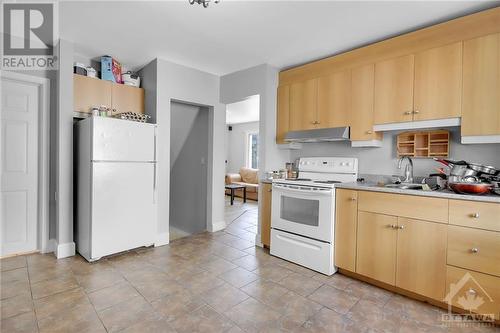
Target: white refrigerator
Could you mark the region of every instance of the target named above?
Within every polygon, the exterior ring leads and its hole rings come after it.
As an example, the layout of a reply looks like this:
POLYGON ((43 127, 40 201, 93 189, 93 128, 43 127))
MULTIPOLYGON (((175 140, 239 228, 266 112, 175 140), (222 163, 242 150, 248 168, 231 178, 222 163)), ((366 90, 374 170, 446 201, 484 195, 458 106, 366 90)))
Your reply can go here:
POLYGON ((156 233, 156 125, 112 118, 100 117, 91 117, 76 123, 75 128, 75 148, 77 184, 76 197, 76 229, 77 251, 89 261, 95 261, 102 257, 135 248, 154 244, 156 233))

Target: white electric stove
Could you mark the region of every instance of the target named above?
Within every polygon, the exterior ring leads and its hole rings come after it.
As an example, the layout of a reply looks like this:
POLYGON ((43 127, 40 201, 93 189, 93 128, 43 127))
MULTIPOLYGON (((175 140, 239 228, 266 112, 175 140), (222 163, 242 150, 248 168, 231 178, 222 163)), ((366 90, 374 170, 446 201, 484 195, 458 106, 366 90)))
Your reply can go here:
POLYGON ((335 184, 346 182, 355 182, 358 176, 358 162, 357 158, 332 157, 319 157, 315 158, 300 158, 299 163, 299 179, 279 179, 273 180, 271 235, 270 253, 274 255, 331 276, 336 270, 334 263, 335 189, 335 184))

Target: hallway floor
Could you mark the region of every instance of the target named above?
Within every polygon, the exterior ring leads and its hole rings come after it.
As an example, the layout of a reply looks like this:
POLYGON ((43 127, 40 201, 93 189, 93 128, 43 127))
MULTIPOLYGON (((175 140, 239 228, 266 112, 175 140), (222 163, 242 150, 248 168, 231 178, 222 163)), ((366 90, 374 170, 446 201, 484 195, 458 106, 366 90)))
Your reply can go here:
POLYGON ((401 332, 499 332, 498 328, 463 328, 447 329, 440 327, 441 309, 397 295, 339 274, 328 277, 269 255, 268 251, 254 246, 257 213, 255 204, 233 206, 226 210, 233 221, 224 232, 204 233, 179 239, 161 247, 135 250, 90 264, 78 256, 57 261, 53 255, 34 255, 9 258, 1 261, 1 332, 20 332, 187 332, 401 332))

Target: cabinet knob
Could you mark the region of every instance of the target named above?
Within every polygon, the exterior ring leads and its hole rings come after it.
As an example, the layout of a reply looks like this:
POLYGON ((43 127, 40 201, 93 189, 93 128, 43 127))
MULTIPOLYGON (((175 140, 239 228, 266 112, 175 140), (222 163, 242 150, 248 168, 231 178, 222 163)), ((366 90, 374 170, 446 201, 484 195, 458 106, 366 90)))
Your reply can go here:
POLYGON ((393 224, 389 224, 387 227, 394 229, 397 229, 397 225, 393 224))
POLYGON ((351 201, 355 201, 358 200, 354 197, 351 197, 350 200, 351 201))
POLYGON ((472 216, 470 217, 475 218, 479 218, 480 214, 478 213, 474 213, 470 215, 472 216))
POLYGON ((469 293, 471 295, 476 295, 477 293, 474 289, 470 288, 469 289, 468 291, 467 289, 467 293, 469 293))
POLYGON ((272 192, 272 189, 269 189, 266 191, 271 192, 272 192))
POLYGON ((479 251, 479 249, 477 248, 472 248, 471 251, 473 253, 478 253, 479 251))
POLYGON ((404 225, 401 225, 397 228, 401 229, 404 229, 404 225))
POLYGON ((415 110, 411 113, 415 114, 419 114, 419 110, 415 110))
POLYGON ((404 112, 404 115, 411 115, 412 113, 412 111, 408 111, 404 112))
POLYGON ((370 130, 369 130, 365 132, 367 133, 365 134, 371 134, 374 132, 370 130))

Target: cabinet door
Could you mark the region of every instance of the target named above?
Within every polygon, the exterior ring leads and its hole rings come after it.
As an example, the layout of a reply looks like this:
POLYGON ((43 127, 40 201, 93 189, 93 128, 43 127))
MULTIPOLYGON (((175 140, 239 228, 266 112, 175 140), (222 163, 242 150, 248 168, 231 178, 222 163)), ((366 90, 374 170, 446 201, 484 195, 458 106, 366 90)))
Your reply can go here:
POLYGON ((125 85, 117 84, 112 84, 112 105, 113 109, 116 109, 116 113, 131 112, 140 113, 144 113, 144 89, 125 85))
POLYGON ((261 241, 263 245, 269 247, 270 245, 271 208, 272 198, 272 185, 268 183, 261 183, 261 189, 262 193, 261 196, 261 200, 262 200, 260 209, 261 219, 261 241))
POLYGON ((317 128, 326 128, 346 126, 350 126, 350 106, 351 74, 350 69, 327 76, 318 79, 318 98, 317 105, 318 111, 317 128))
POLYGON ((336 206, 335 229, 335 266, 349 270, 354 272, 356 268, 356 243, 357 221, 357 191, 352 190, 338 189, 336 192, 336 206))
POLYGON ((278 86, 277 101, 277 110, 276 137, 276 141, 279 145, 285 143, 284 139, 288 131, 289 125, 289 116, 290 94, 290 86, 278 86))
POLYGON ((500 135, 500 33, 490 35, 470 40, 464 42, 463 57, 463 102, 461 131, 462 135, 500 135))
POLYGON ((391 285, 395 285, 396 258, 397 229, 392 227, 397 225, 397 217, 379 214, 364 212, 358 212, 357 254, 356 259, 356 272, 360 274, 386 283, 391 285))
POLYGON ((351 120, 350 137, 352 141, 382 139, 382 133, 373 133, 374 109, 374 64, 370 64, 365 66, 353 69, 351 73, 351 120))
POLYGON ((413 101, 414 65, 414 55, 405 56, 376 63, 375 68, 374 120, 375 124, 382 124, 412 121, 413 101))
POLYGON ((447 225, 438 223, 402 218, 398 218, 397 259, 396 286, 440 301, 444 298, 446 275, 447 225))
POLYGON ((317 84, 318 78, 291 84, 290 89, 290 116, 289 123, 291 131, 312 129, 316 127, 317 119, 317 84))
POLYGON ((110 108, 112 103, 111 98, 111 90, 112 82, 88 77, 80 75, 74 74, 73 78, 74 84, 73 83, 74 112, 81 112, 90 113, 93 106, 94 108, 103 105, 110 108))
POLYGON ((460 117, 461 113, 462 69, 462 42, 428 50, 415 55, 415 81, 414 104, 414 120, 424 120, 441 119, 455 117, 460 117))

